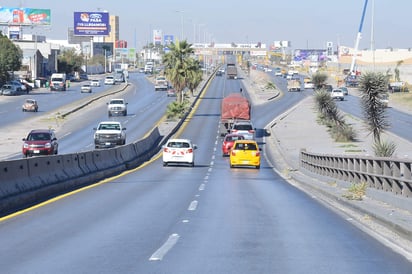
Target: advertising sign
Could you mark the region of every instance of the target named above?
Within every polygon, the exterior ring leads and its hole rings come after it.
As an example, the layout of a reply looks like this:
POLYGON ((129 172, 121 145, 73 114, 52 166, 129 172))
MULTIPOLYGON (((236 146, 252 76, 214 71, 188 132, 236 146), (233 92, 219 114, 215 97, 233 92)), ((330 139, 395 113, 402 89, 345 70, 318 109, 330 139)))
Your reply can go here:
POLYGON ((165 46, 172 44, 170 43, 174 43, 174 36, 172 35, 164 35, 164 45, 167 45, 165 46))
POLYGON ((0 7, 0 24, 23 25, 50 25, 51 19, 51 14, 50 9, 43 9, 21 8, 12 8, 0 7))
POLYGON ((161 45, 162 41, 162 31, 160 30, 153 30, 153 44, 156 45, 161 45))
POLYGON ((83 36, 108 36, 110 31, 109 12, 74 12, 74 35, 83 36))

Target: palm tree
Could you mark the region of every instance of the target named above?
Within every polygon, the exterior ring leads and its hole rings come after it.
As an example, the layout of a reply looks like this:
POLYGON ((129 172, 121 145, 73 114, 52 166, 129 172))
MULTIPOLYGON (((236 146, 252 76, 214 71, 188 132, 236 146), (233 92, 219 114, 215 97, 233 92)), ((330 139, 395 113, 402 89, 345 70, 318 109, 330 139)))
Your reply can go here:
POLYGON ((192 96, 194 95, 194 91, 200 83, 202 80, 203 73, 201 69, 201 67, 199 61, 192 58, 191 57, 189 61, 188 74, 188 81, 187 86, 190 91, 192 96))
POLYGON ((177 41, 177 43, 171 43, 169 47, 170 51, 163 56, 163 63, 165 66, 165 73, 167 78, 171 83, 176 91, 177 97, 177 101, 181 103, 183 102, 183 91, 187 86, 189 75, 189 71, 191 67, 191 56, 194 52, 192 45, 183 40, 184 41, 177 41))

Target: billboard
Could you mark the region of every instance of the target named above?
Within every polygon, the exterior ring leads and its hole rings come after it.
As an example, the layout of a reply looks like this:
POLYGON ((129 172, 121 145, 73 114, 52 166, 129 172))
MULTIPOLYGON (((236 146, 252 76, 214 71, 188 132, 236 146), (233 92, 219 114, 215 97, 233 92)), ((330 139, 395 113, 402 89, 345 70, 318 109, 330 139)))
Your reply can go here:
POLYGON ((0 7, 0 24, 17 25, 50 25, 51 21, 51 14, 50 9, 43 9, 21 8, 14 8, 0 7))
POLYGON ((172 44, 170 43, 174 43, 174 36, 169 34, 165 35, 164 36, 164 45, 167 45, 165 46, 172 44))
POLYGON ((294 55, 293 60, 296 61, 305 61, 318 62, 327 60, 326 51, 327 50, 321 49, 297 49, 294 51, 294 55))
POLYGON ((162 30, 153 30, 153 44, 156 45, 161 45, 162 43, 162 30))
POLYGON ((110 31, 109 12, 74 12, 74 35, 85 36, 108 36, 110 31))

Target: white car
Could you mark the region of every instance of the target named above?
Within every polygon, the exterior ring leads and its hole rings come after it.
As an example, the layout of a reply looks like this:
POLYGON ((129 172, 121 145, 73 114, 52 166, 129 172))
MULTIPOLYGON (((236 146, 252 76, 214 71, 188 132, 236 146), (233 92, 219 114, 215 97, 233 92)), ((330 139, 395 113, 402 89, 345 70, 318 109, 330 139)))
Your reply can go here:
POLYGON ((230 131, 231 134, 236 134, 243 135, 246 140, 254 140, 255 138, 255 129, 252 124, 251 121, 246 120, 244 121, 238 121, 234 122, 230 131))
POLYGON ((304 89, 314 89, 314 83, 309 81, 310 82, 305 82, 304 85, 304 89))
POLYGON ((101 81, 97 79, 93 79, 92 81, 91 79, 91 86, 101 87, 99 86, 101 86, 100 82, 101 81))
POLYGON ((104 82, 105 85, 115 85, 115 81, 114 76, 106 76, 104 82))
POLYGON ((124 99, 123 99, 117 98, 119 99, 112 99, 107 103, 108 107, 108 116, 118 115, 127 116, 127 104, 124 99))
POLYGON ((86 83, 88 84, 83 84, 81 87, 81 93, 90 93, 92 92, 92 88, 90 83, 86 83))
POLYGON ((96 129, 94 128, 95 131, 94 136, 95 149, 102 148, 113 147, 117 145, 124 145, 126 142, 126 128, 122 126, 121 122, 113 121, 103 121, 105 122, 100 122, 96 129))
POLYGON ((344 100, 344 95, 341 89, 333 89, 331 92, 331 97, 334 99, 342 101, 344 100))
POLYGON ((162 147, 163 149, 163 166, 166 166, 170 164, 186 164, 192 167, 194 166, 195 157, 194 152, 197 147, 191 140, 187 139, 169 139, 166 144, 162 147))

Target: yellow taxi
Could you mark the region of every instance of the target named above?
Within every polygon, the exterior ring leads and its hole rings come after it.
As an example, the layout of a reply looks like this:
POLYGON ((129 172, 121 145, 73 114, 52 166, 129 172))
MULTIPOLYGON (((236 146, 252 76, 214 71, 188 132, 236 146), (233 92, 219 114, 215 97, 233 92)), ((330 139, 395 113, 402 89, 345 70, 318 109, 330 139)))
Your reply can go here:
POLYGON ((255 140, 238 140, 234 142, 234 143, 232 148, 230 152, 230 167, 232 168, 238 166, 249 166, 254 167, 259 170, 260 164, 261 150, 255 140))

